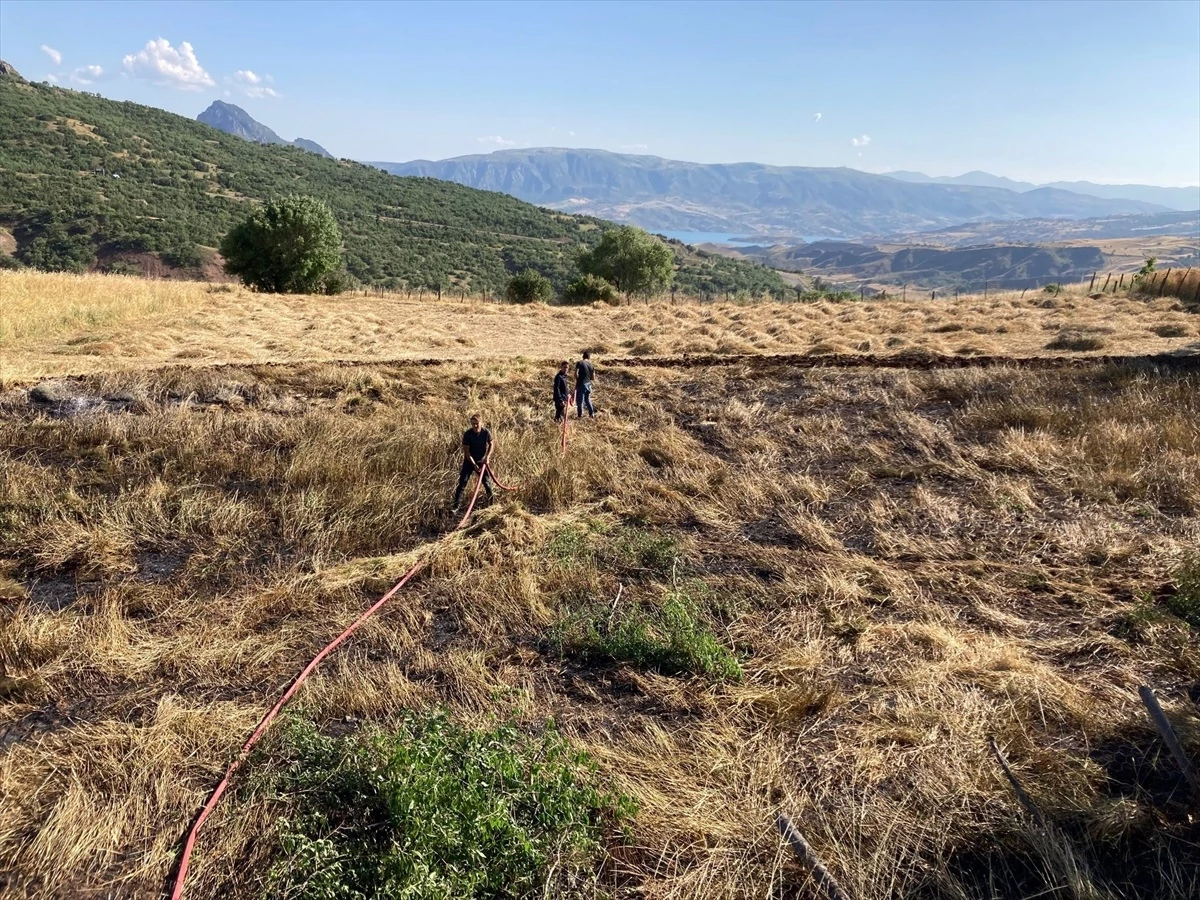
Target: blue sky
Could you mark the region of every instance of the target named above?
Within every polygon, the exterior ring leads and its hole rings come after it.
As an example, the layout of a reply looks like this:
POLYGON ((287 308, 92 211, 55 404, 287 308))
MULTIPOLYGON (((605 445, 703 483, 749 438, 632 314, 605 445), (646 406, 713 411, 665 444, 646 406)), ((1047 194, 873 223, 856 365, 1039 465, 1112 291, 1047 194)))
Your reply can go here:
POLYGON ((980 169, 1023 180, 1084 180, 1179 185, 1200 183, 1200 1, 1142 2, 739 2, 590 3, 46 2, 4 1, 0 6, 0 54, 25 76, 153 105, 193 117, 215 98, 237 103, 283 136, 315 139, 339 157, 393 161, 443 157, 525 146, 594 147, 705 162, 756 161, 782 165, 847 166, 878 172, 906 169, 941 175, 980 169))

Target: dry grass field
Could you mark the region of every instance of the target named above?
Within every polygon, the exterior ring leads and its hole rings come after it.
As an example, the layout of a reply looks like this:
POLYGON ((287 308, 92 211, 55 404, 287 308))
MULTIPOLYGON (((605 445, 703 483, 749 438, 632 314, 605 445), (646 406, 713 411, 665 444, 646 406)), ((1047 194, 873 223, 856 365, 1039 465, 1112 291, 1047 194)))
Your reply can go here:
POLYGON ((1177 299, 1090 298, 1079 294, 1016 293, 930 302, 653 304, 594 309, 535 306, 519 308, 477 300, 437 302, 357 294, 338 297, 269 297, 226 285, 152 281, 120 276, 81 276, 0 272, 0 384, 53 375, 118 371, 174 364, 201 366, 224 363, 359 360, 517 358, 545 359, 575 351, 583 342, 610 356, 784 353, 802 354, 927 352, 951 355, 1054 356, 1064 353, 1141 354, 1168 352, 1200 346, 1200 327, 1177 299))
MULTIPOLYGON (((603 861, 568 890, 552 879, 545 897, 792 899, 819 896, 772 828, 775 811, 787 811, 852 898, 1186 898, 1200 894, 1200 798, 1191 793, 1139 705, 1137 686, 1153 685, 1194 760, 1200 757, 1200 375, 1174 368, 1097 362, 1065 368, 804 368, 764 356, 718 365, 607 365, 605 356, 912 351, 1046 357, 1179 351, 1197 345, 1197 319, 1172 300, 978 297, 951 304, 682 305, 585 310, 352 298, 273 298, 194 285, 104 279, 93 306, 62 299, 97 280, 2 274, 0 419, 0 898, 161 897, 188 823, 263 712, 309 658, 421 556, 426 570, 318 670, 289 709, 339 740, 432 708, 473 729, 506 717, 533 735, 551 718, 573 747, 587 751, 604 783, 637 801, 626 831, 605 827, 603 861), (498 474, 516 486, 448 537, 458 435, 468 411, 479 411, 496 433, 498 474), (544 360, 597 348, 599 419, 572 424, 569 453, 560 456, 544 360), (994 735, 1046 823, 1019 806, 987 746, 994 735), (1100 342, 1086 350, 1047 346, 1073 334, 1100 342)), ((285 726, 268 736, 200 836, 187 897, 335 896, 271 879, 305 796, 269 788, 290 748, 285 726)))

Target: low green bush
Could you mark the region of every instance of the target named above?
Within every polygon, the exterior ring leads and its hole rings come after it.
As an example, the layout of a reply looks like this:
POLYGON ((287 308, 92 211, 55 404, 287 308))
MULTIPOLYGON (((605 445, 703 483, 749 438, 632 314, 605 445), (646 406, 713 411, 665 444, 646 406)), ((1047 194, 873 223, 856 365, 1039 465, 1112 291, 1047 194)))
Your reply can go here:
POLYGON ((735 655, 719 641, 706 622, 696 603, 686 594, 673 590, 659 608, 647 609, 635 604, 613 607, 597 604, 571 614, 551 630, 550 645, 560 655, 589 661, 620 662, 670 675, 693 674, 716 680, 738 681, 742 676, 742 669, 735 655))
POLYGON ((525 304, 535 302, 549 302, 553 297, 553 285, 545 276, 535 270, 528 269, 512 277, 508 283, 505 294, 506 300, 511 303, 525 304))
POLYGON ((563 295, 562 303, 572 305, 587 305, 595 302, 616 303, 620 300, 616 287, 601 277, 591 274, 586 274, 577 278, 568 285, 563 295))
POLYGON ((584 753, 574 751, 550 723, 540 736, 528 736, 511 724, 480 730, 468 730, 439 714, 410 714, 393 730, 368 729, 338 738, 321 733, 310 721, 292 720, 285 732, 280 761, 264 776, 266 790, 299 808, 278 823, 278 849, 268 875, 272 896, 309 900, 365 900, 378 897, 411 900, 477 900, 595 896, 596 873, 604 850, 605 831, 622 827, 636 811, 631 799, 600 790, 595 768, 584 753))

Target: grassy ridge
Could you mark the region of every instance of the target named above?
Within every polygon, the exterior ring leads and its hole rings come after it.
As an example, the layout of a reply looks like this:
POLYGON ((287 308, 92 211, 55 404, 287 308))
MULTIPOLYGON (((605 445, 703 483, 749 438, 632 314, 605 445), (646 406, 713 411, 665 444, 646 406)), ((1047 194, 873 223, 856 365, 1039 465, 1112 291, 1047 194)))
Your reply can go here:
MULTIPOLYGON (((399 178, 353 161, 327 159, 293 147, 254 144, 164 110, 5 77, 0 79, 0 220, 14 235, 18 258, 38 267, 81 271, 97 267, 127 269, 146 253, 176 268, 199 269, 224 233, 247 213, 249 203, 298 191, 328 201, 344 233, 347 269, 365 283, 393 287, 464 287, 474 292, 499 291, 513 272, 534 267, 562 288, 572 272, 574 255, 612 225, 600 220, 552 212, 507 196, 429 179, 399 178)), ((686 290, 765 292, 785 287, 773 271, 676 249, 680 285, 686 290)))

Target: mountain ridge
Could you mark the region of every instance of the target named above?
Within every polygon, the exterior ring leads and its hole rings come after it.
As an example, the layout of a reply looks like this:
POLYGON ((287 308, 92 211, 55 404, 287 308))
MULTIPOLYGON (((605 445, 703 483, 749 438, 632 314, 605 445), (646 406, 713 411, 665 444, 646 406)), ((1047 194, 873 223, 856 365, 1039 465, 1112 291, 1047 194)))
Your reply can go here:
POLYGON ((333 155, 315 142, 301 137, 288 142, 271 129, 255 119, 241 107, 216 99, 203 111, 197 115, 196 120, 224 132, 256 143, 295 146, 324 157, 333 158, 333 155))
POLYGON ((1188 211, 1200 209, 1200 185, 1181 186, 1177 187, 1139 184, 1104 184, 1085 181, 1057 181, 1040 184, 1024 181, 1019 181, 978 170, 974 170, 958 176, 929 176, 919 172, 901 170, 883 173, 889 177, 912 183, 931 183, 1002 187, 1019 192, 1026 192, 1045 187, 1054 188, 1106 199, 1127 199, 1153 203, 1178 211, 1188 211))
POLYGON ((926 231, 974 221, 1048 217, 1079 218, 1120 214, 1141 214, 1164 211, 1164 206, 1137 201, 1102 199, 1051 188, 1039 188, 1023 193, 995 187, 913 183, 847 168, 785 167, 755 163, 707 164, 589 149, 533 148, 462 156, 440 161, 418 160, 407 163, 369 162, 394 175, 429 177, 508 194, 553 209, 584 213, 660 231, 705 231, 786 236, 819 235, 846 239, 869 234, 926 231))

